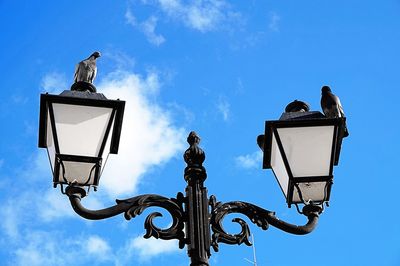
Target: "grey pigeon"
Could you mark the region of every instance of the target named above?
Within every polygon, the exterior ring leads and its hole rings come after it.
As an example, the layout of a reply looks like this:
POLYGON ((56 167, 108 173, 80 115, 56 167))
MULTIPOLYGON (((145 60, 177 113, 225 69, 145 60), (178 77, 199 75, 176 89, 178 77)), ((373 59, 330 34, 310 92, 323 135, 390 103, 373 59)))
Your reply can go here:
POLYGON ((100 52, 96 51, 86 59, 80 62, 76 65, 74 77, 74 82, 85 82, 90 83, 92 84, 94 79, 95 79, 97 73, 96 60, 97 58, 101 56, 100 52))
MULTIPOLYGON (((321 107, 324 113, 327 118, 340 118, 345 117, 344 111, 339 98, 335 95, 332 92, 329 86, 323 86, 321 90, 322 92, 321 103, 321 107)), ((344 126, 344 133, 343 137, 347 137, 349 135, 346 124, 344 126)))

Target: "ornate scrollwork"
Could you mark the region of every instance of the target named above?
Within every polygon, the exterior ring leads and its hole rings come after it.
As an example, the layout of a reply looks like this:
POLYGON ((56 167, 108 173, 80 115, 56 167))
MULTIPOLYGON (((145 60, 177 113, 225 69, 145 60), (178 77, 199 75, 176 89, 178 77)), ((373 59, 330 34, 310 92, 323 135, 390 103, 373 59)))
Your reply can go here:
POLYGON ((183 230, 184 226, 183 221, 183 205, 184 197, 182 193, 178 193, 176 199, 173 198, 169 199, 158 195, 150 194, 123 200, 116 200, 117 204, 129 205, 129 209, 126 210, 124 215, 127 220, 129 220, 139 215, 148 207, 160 207, 167 210, 170 214, 172 218, 172 225, 166 229, 162 229, 153 224, 153 219, 157 217, 162 217, 162 213, 156 212, 152 213, 147 216, 144 225, 146 231, 145 238, 149 238, 152 236, 158 239, 158 238, 166 240, 173 239, 178 239, 180 248, 184 248, 184 234, 183 230))
POLYGON ((143 213, 143 211, 149 207, 159 207, 168 211, 172 218, 172 225, 168 228, 162 229, 153 224, 153 220, 154 218, 163 216, 158 212, 154 212, 148 215, 145 220, 144 227, 146 230, 145 238, 153 237, 166 240, 175 239, 179 239, 179 248, 184 248, 185 244, 184 227, 184 209, 183 207, 184 197, 182 193, 178 193, 176 198, 168 198, 153 194, 147 194, 138 196, 123 200, 116 200, 116 205, 105 209, 97 210, 89 210, 82 206, 81 202, 81 198, 85 195, 81 188, 75 187, 68 187, 66 192, 70 199, 73 209, 81 216, 88 219, 95 220, 104 219, 124 213, 125 218, 129 220, 143 213))
POLYGON ((217 202, 215 196, 211 196, 210 200, 211 210, 211 218, 210 223, 213 232, 211 245, 215 251, 218 251, 218 243, 220 242, 228 244, 240 244, 244 243, 250 247, 251 243, 249 239, 250 233, 249 227, 245 221, 239 218, 235 218, 231 221, 238 223, 241 227, 241 232, 237 234, 229 234, 225 232, 222 223, 225 216, 231 213, 240 213, 246 215, 251 221, 264 230, 267 230, 269 225, 268 218, 270 215, 274 215, 274 213, 263 209, 249 203, 238 201, 225 203, 217 202))
POLYGON ((213 233, 211 246, 212 245, 214 250, 218 252, 218 243, 235 244, 239 245, 243 243, 247 245, 252 245, 249 240, 250 232, 249 228, 246 222, 239 218, 231 220, 240 224, 242 229, 240 233, 232 235, 227 233, 224 229, 222 223, 225 216, 231 213, 240 213, 248 217, 250 221, 265 230, 271 225, 279 229, 292 234, 302 235, 310 233, 317 225, 319 215, 322 210, 320 206, 312 205, 306 205, 303 209, 303 214, 309 218, 307 224, 300 226, 291 224, 281 220, 275 216, 274 212, 266 210, 250 203, 235 201, 226 203, 216 202, 215 196, 211 196, 210 200, 211 210, 212 208, 210 222, 213 233))

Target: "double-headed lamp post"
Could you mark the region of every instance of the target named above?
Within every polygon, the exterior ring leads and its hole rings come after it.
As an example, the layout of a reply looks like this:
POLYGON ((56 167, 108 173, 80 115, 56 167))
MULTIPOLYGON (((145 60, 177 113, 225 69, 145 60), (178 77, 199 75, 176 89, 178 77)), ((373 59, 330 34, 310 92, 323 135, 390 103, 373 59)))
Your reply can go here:
POLYGON ((272 212, 247 202, 235 201, 224 203, 218 202, 215 196, 208 197, 204 182, 207 176, 203 163, 205 159, 205 152, 199 147, 200 137, 192 131, 187 138, 189 145, 183 156, 187 165, 184 171, 184 179, 187 183, 185 193, 179 192, 175 198, 169 198, 154 194, 145 194, 122 200, 116 200, 116 204, 108 208, 97 210, 90 210, 81 205, 81 199, 86 197, 90 188, 97 188, 108 154, 118 152, 125 102, 118 100, 108 100, 104 95, 85 88, 85 83, 75 84, 74 91, 65 91, 59 95, 42 94, 40 102, 39 147, 47 149, 52 170, 54 187, 60 185, 62 193, 67 195, 75 212, 84 218, 94 220, 104 219, 124 213, 125 218, 129 220, 139 215, 148 207, 159 207, 167 210, 172 218, 172 225, 168 228, 160 228, 154 225, 153 219, 162 215, 156 211, 147 216, 144 226, 146 230, 145 238, 153 237, 165 240, 178 239, 180 248, 187 247, 192 266, 208 266, 211 246, 217 253, 219 243, 252 245, 249 240, 250 232, 247 223, 238 217, 232 220, 240 224, 242 230, 237 234, 228 234, 223 227, 222 222, 226 214, 239 213, 248 217, 250 221, 265 230, 271 225, 288 233, 301 235, 310 233, 316 226, 324 204, 329 201, 333 175, 333 168, 338 162, 344 127, 344 118, 327 118, 319 112, 310 112, 307 103, 296 101, 289 104, 279 120, 266 122, 265 133, 257 138, 258 144, 264 153, 263 167, 272 169, 286 199, 288 206, 295 205, 300 213, 306 216, 308 220, 305 225, 294 225, 278 219, 272 212), (302 211, 298 205, 303 205, 302 211))

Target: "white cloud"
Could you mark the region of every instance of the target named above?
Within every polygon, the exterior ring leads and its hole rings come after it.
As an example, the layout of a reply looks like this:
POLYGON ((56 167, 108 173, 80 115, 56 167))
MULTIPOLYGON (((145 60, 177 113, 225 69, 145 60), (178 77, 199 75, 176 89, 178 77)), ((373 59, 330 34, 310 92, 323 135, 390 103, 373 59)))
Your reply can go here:
POLYGON ((19 230, 20 219, 18 211, 19 207, 19 202, 21 202, 21 199, 18 199, 18 202, 14 203, 10 201, 2 203, 2 207, 0 212, 0 216, 1 222, 0 224, 3 232, 7 237, 13 240, 14 240, 18 239, 20 235, 19 230))
POLYGON ((135 65, 135 60, 127 54, 121 51, 120 51, 114 49, 104 52, 102 56, 106 58, 105 60, 110 60, 116 68, 120 70, 124 69, 127 70, 132 69, 135 65))
POLYGON ((235 158, 236 165, 239 167, 247 169, 257 168, 260 167, 262 161, 262 157, 263 155, 261 151, 258 151, 251 154, 242 155, 235 158))
POLYGON ((47 92, 51 94, 58 94, 67 89, 67 80, 64 74, 63 74, 56 72, 52 72, 47 74, 42 78, 41 85, 40 83, 43 92, 47 92))
MULTIPOLYGON (((37 207, 39 211, 39 215, 45 222, 49 222, 55 219, 63 217, 63 218, 68 217, 72 217, 77 216, 73 211, 68 198, 64 195, 62 195, 59 189, 50 188, 45 195, 40 197, 37 201, 37 207)), ((51 181, 49 180, 48 184, 50 185, 51 181)))
POLYGON ((159 46, 163 43, 165 42, 165 38, 161 35, 156 33, 155 30, 155 29, 157 25, 157 17, 153 16, 150 16, 147 20, 141 23, 140 26, 143 32, 147 38, 149 42, 157 46, 159 46))
POLYGON ((103 176, 100 182, 100 189, 104 188, 108 193, 114 197, 118 194, 134 193, 140 179, 148 170, 157 165, 164 163, 184 149, 184 143, 185 137, 184 130, 175 126, 167 111, 162 108, 156 103, 149 100, 149 98, 159 91, 158 75, 151 73, 144 79, 134 73, 122 72, 117 72, 111 74, 98 84, 98 91, 100 91, 110 99, 114 99, 118 98, 126 101, 121 138, 118 155, 111 155, 104 170, 103 176))
POLYGON ((169 17, 177 20, 181 22, 186 26, 193 29, 203 32, 211 31, 221 27, 223 23, 232 18, 234 14, 227 2, 220 0, 200 0, 183 3, 179 0, 159 0, 158 2, 162 11, 169 17))
POLYGON ((112 252, 111 248, 107 242, 105 240, 98 236, 90 236, 87 241, 85 245, 85 249, 89 254, 94 256, 98 259, 103 261, 112 259, 112 252))
POLYGON ((35 232, 29 232, 25 237, 24 241, 24 245, 22 245, 15 250, 15 261, 12 262, 12 265, 19 265, 23 266, 28 265, 35 266, 66 265, 67 258, 64 250, 71 250, 71 247, 67 245, 66 241, 61 245, 57 242, 53 236, 45 232, 33 231, 35 232))
POLYGON ((32 230, 27 232, 19 246, 15 248, 14 260, 8 265, 19 266, 24 266, 28 265, 33 266, 48 266, 79 265, 96 264, 96 262, 112 261, 116 259, 109 244, 105 240, 95 235, 85 235, 80 237, 63 235, 56 231, 44 231, 32 230))
POLYGON ((225 98, 221 97, 220 97, 218 102, 217 105, 217 109, 222 116, 224 121, 228 121, 228 120, 230 116, 230 105, 228 101, 225 98))
POLYGON ((269 24, 268 26, 270 30, 278 32, 279 30, 279 23, 281 19, 279 15, 274 12, 271 12, 269 16, 269 24))
POLYGON ((142 22, 138 22, 137 20, 130 9, 128 9, 125 14, 125 18, 127 23, 143 32, 149 42, 154 45, 159 46, 162 44, 166 41, 164 37, 160 34, 157 34, 155 30, 156 30, 157 23, 158 19, 157 17, 152 15, 146 20, 142 22))
POLYGON ((180 252, 178 245, 178 240, 161 240, 153 238, 146 239, 141 236, 138 236, 130 241, 127 246, 128 253, 132 255, 134 254, 139 256, 139 260, 143 261, 147 261, 156 256, 158 256, 161 254, 165 254, 169 253, 180 252))
POLYGON ((132 26, 136 26, 137 24, 136 18, 133 14, 131 10, 131 9, 128 8, 125 14, 125 16, 126 22, 132 26))
MULTIPOLYGON (((184 25, 185 27, 202 32, 206 32, 229 28, 232 23, 241 21, 241 16, 239 12, 234 12, 230 5, 225 0, 193 0, 189 1, 173 0, 163 0, 145 1, 141 0, 142 4, 154 6, 155 8, 154 14, 160 15, 166 21, 173 20, 184 25)), ((158 46, 165 42, 165 38, 160 34, 155 34, 155 28, 159 18, 153 15, 151 15, 145 22, 138 22, 129 7, 125 14, 126 22, 136 28, 140 29, 146 36, 149 42, 158 46)))

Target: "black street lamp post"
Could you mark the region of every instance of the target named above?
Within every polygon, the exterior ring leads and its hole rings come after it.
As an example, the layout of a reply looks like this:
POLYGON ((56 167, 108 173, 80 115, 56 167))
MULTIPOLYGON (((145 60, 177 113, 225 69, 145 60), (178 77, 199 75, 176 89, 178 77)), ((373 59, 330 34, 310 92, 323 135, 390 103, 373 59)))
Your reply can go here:
POLYGON ((325 118, 320 112, 310 112, 307 104, 297 101, 290 104, 279 121, 266 121, 266 134, 258 137, 258 144, 264 152, 264 168, 272 168, 289 206, 295 204, 299 211, 307 217, 308 222, 301 226, 291 224, 276 218, 275 213, 246 202, 236 201, 224 203, 218 202, 215 196, 208 197, 204 182, 207 178, 206 169, 202 166, 206 155, 199 146, 200 139, 195 132, 191 132, 187 139, 190 146, 184 153, 184 159, 187 165, 184 171, 184 178, 187 183, 185 194, 179 192, 175 198, 168 198, 154 194, 139 195, 125 200, 116 200, 116 205, 100 210, 88 210, 81 203, 81 199, 85 197, 90 187, 97 188, 106 153, 117 153, 125 102, 108 100, 102 94, 88 91, 66 91, 59 95, 42 94, 40 112, 39 147, 47 148, 53 172, 54 186, 60 185, 63 193, 67 195, 75 212, 86 219, 97 220, 104 219, 124 213, 125 218, 129 220, 139 215, 148 207, 160 207, 168 211, 172 218, 172 225, 165 229, 159 228, 153 223, 153 219, 162 215, 156 211, 147 216, 144 226, 146 230, 145 238, 153 237, 165 240, 178 239, 180 248, 187 247, 192 266, 208 266, 211 246, 217 253, 219 243, 252 245, 249 240, 250 232, 247 223, 238 217, 232 220, 240 224, 242 230, 237 234, 230 234, 225 231, 222 224, 224 217, 231 213, 239 213, 248 217, 250 221, 265 230, 270 225, 289 233, 300 235, 311 233, 316 226, 324 205, 329 199, 333 175, 333 165, 337 165, 343 133, 344 118, 325 118), (297 204, 304 204, 301 212, 297 204), (98 137, 93 142, 92 133, 98 137))

